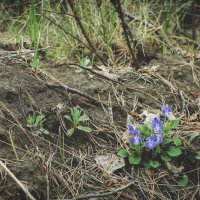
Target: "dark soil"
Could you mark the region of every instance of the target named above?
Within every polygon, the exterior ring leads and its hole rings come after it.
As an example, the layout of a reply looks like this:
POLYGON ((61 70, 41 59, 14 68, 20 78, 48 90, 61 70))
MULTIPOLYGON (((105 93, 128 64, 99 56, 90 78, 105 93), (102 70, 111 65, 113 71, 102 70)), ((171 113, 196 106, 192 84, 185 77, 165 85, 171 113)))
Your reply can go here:
MULTIPOLYGON (((128 115, 135 121, 142 121, 139 115, 144 109, 156 113, 163 104, 171 105, 176 116, 182 118, 182 125, 177 129, 178 134, 195 131, 200 131, 200 66, 197 59, 194 63, 188 58, 170 56, 164 57, 158 54, 156 60, 151 60, 148 66, 144 66, 137 72, 132 68, 121 67, 117 68, 110 68, 110 75, 117 75, 118 80, 121 84, 107 80, 101 76, 85 70, 77 72, 78 67, 71 67, 65 63, 55 63, 47 60, 43 61, 43 67, 41 71, 35 72, 29 68, 29 65, 18 57, 14 58, 2 58, 0 64, 0 158, 17 178, 27 186, 36 199, 64 199, 83 194, 105 191, 110 191, 126 183, 121 182, 117 177, 130 178, 137 175, 134 180, 139 183, 122 192, 103 198, 92 198, 96 199, 170 199, 170 194, 172 199, 187 199, 191 197, 193 190, 194 199, 200 198, 199 193, 194 194, 194 190, 186 187, 184 192, 178 188, 169 185, 165 187, 163 185, 174 178, 164 165, 158 172, 151 171, 145 175, 138 169, 133 169, 129 165, 112 175, 108 175, 95 163, 94 155, 105 153, 116 153, 120 147, 120 139, 126 128, 128 115), (75 105, 83 109, 86 114, 90 116, 91 121, 88 125, 94 130, 89 134, 77 133, 69 139, 65 134, 66 122, 63 116, 75 105), (43 127, 49 131, 50 135, 37 135, 35 131, 27 128, 27 117, 34 112, 45 114, 46 120, 43 127), (58 87, 52 87, 47 83, 61 84, 80 91, 96 99, 95 103, 82 96, 58 87), (108 107, 112 107, 113 113, 113 124, 109 121, 108 107), (156 180, 161 186, 156 186, 145 184, 144 180, 151 181, 156 180), (155 190, 154 194, 148 191, 155 190), (131 175, 131 169, 135 171, 131 175), (59 105, 63 106, 59 110, 59 105)), ((11 178, 1 170, 0 187, 0 199, 22 200, 27 198, 21 190, 11 178)), ((191 166, 185 158, 179 162, 178 167, 184 165, 185 170, 191 177, 190 187, 199 180, 196 171, 188 173, 197 168, 197 161, 191 166)), ((193 152, 186 149, 186 156, 190 156, 193 152)), ((94 67, 94 71, 100 74, 104 73, 94 67)))

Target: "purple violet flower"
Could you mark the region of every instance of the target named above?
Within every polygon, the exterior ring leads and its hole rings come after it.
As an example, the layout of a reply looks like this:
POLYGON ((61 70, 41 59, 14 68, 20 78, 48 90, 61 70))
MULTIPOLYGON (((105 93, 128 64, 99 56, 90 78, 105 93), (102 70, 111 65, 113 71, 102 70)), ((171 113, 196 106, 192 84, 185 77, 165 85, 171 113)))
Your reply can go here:
POLYGON ((154 133, 161 134, 162 134, 163 130, 162 129, 163 123, 159 118, 155 117, 152 122, 152 126, 154 131, 156 132, 154 133))
POLYGON ((129 132, 131 133, 132 137, 129 138, 129 141, 135 145, 137 145, 141 144, 142 140, 142 137, 139 131, 134 129, 134 127, 133 126, 129 124, 128 127, 129 132))
POLYGON ((152 135, 146 138, 146 141, 145 146, 150 149, 154 149, 156 147, 157 143, 156 142, 156 138, 155 134, 153 135, 152 135))
POLYGON ((163 139, 162 134, 155 134, 155 140, 156 144, 159 144, 163 142, 163 139))
POLYGON ((171 107, 167 106, 161 106, 162 115, 168 117, 169 118, 170 114, 171 116, 172 111, 171 107))
POLYGON ((142 140, 141 135, 136 135, 134 136, 129 138, 129 141, 135 145, 137 145, 141 144, 142 140))
POLYGON ((135 130, 133 126, 129 124, 128 125, 128 129, 131 134, 134 134, 135 130))

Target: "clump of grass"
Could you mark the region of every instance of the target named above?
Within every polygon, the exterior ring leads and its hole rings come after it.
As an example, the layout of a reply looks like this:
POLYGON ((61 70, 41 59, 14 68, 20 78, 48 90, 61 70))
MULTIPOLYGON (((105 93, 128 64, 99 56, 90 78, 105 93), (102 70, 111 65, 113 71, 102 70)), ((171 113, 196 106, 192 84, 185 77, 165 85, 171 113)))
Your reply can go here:
MULTIPOLYGON (((31 29, 31 33, 29 37, 30 43, 34 43, 34 57, 31 65, 35 68, 40 68, 37 51, 40 44, 53 47, 46 53, 48 57, 53 59, 58 58, 77 60, 77 57, 87 57, 93 61, 97 61, 88 48, 84 47, 76 38, 80 39, 83 43, 87 43, 81 31, 74 18, 70 9, 67 10, 67 14, 63 15, 60 11, 60 7, 59 3, 51 3, 46 0, 41 1, 41 5, 36 9, 35 1, 32 0, 31 6, 25 11, 23 15, 13 20, 9 27, 11 31, 15 25, 19 36, 15 35, 17 40, 28 36, 31 29), (67 34, 57 26, 49 21, 45 16, 49 17, 64 29, 71 33, 74 37, 67 34)), ((142 45, 145 49, 145 46, 157 45, 166 47, 167 49, 171 47, 170 42, 176 34, 181 31, 184 16, 189 5, 188 2, 180 4, 180 5, 173 1, 168 1, 162 5, 156 0, 146 1, 127 1, 121 2, 126 18, 134 39, 137 41, 135 45, 142 45)), ((103 1, 100 9, 95 2, 87 1, 82 1, 77 4, 75 4, 76 10, 87 33, 90 39, 101 55, 112 63, 115 63, 115 61, 121 59, 121 62, 125 62, 126 56, 118 57, 120 56, 115 54, 115 46, 126 46, 120 20, 115 10, 110 1, 103 1)), ((127 54, 126 48, 122 48, 119 50, 124 51, 123 54, 127 54)))
MULTIPOLYGON (((35 0, 32 0, 31 4, 30 15, 30 26, 31 40, 33 43, 34 52, 34 56, 31 62, 31 66, 32 68, 37 70, 37 69, 41 68, 41 64, 39 63, 38 54, 38 35, 36 14, 35 4, 35 0)), ((42 22, 40 24, 41 26, 40 27, 42 28, 42 22)))

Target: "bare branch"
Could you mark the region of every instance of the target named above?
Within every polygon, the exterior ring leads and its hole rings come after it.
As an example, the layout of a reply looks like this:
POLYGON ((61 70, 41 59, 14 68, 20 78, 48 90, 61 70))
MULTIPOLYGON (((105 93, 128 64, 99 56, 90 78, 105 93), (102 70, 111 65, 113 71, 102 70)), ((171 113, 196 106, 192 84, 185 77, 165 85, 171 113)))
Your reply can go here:
POLYGON ((122 191, 126 189, 132 185, 136 184, 133 182, 131 182, 126 185, 118 188, 112 191, 108 192, 107 192, 91 193, 83 195, 78 196, 73 198, 63 199, 66 200, 78 200, 90 198, 95 197, 104 197, 112 195, 117 193, 118 192, 122 191))

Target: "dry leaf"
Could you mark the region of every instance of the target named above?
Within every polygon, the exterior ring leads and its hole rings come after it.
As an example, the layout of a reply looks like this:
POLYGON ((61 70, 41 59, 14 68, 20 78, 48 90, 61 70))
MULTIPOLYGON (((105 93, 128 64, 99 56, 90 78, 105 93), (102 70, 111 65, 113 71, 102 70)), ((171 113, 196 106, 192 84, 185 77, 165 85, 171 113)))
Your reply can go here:
POLYGON ((119 75, 111 73, 110 74, 110 70, 106 67, 103 65, 99 66, 96 67, 101 70, 102 70, 102 74, 107 77, 112 79, 117 80, 119 77, 119 75))
POLYGON ((140 115, 140 117, 145 116, 146 117, 145 122, 152 122, 155 117, 158 117, 158 114, 150 113, 149 114, 147 110, 144 110, 140 115))
POLYGON ((156 65, 154 65, 150 66, 150 71, 155 72, 158 70, 156 69, 160 67, 160 65, 158 64, 156 65))
POLYGON ((145 171, 146 175, 150 176, 154 176, 155 175, 154 170, 147 168, 145 168, 145 171))
POLYGON ((99 165, 109 174, 113 173, 114 171, 121 168, 125 166, 125 162, 124 159, 114 154, 108 154, 106 155, 97 155, 95 158, 96 163, 99 165))
POLYGON ((98 128, 97 131, 100 132, 105 132, 110 130, 110 129, 103 127, 102 128, 98 128))
POLYGON ((121 136, 122 141, 126 144, 129 143, 130 134, 128 130, 126 130, 126 131, 122 133, 122 138, 121 136))
POLYGON ((60 112, 64 111, 65 109, 65 105, 61 103, 58 103, 56 107, 60 112))
POLYGON ((168 170, 172 173, 174 173, 174 175, 178 176, 180 172, 181 173, 184 169, 184 167, 183 166, 179 167, 177 167, 174 165, 168 162, 166 162, 166 166, 168 170))

